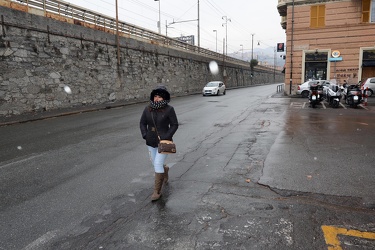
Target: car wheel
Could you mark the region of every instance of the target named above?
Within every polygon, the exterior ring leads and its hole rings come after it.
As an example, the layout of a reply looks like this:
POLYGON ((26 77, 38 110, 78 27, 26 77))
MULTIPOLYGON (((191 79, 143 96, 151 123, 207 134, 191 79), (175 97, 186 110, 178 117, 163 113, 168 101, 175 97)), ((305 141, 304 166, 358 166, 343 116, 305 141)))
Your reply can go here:
POLYGON ((370 88, 368 91, 368 97, 371 97, 373 94, 373 92, 370 88))
POLYGON ((220 92, 218 89, 217 94, 218 97, 220 93, 220 92))
POLYGON ((303 98, 307 98, 309 95, 309 91, 303 91, 301 94, 303 98))
POLYGON ((224 90, 223 95, 227 94, 226 93, 226 90, 224 90))

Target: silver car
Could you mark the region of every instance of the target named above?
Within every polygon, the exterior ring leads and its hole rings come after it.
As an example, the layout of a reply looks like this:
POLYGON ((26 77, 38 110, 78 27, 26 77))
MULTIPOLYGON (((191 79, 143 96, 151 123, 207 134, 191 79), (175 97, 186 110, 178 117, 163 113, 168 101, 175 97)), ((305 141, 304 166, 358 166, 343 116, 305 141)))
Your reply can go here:
POLYGON ((297 94, 302 96, 303 98, 307 98, 309 95, 309 90, 310 92, 309 85, 310 87, 309 83, 312 84, 322 85, 322 86, 326 85, 330 85, 330 82, 327 80, 309 80, 311 81, 307 81, 302 84, 299 84, 297 88, 297 94))
POLYGON ((367 87, 368 89, 368 93, 367 93, 369 97, 373 95, 375 90, 375 77, 370 77, 372 78, 368 78, 363 85, 364 90, 366 90, 367 87))
POLYGON ((221 94, 225 95, 226 93, 226 88, 224 83, 220 81, 211 81, 206 84, 202 91, 202 95, 204 96, 209 95, 217 95, 221 94))

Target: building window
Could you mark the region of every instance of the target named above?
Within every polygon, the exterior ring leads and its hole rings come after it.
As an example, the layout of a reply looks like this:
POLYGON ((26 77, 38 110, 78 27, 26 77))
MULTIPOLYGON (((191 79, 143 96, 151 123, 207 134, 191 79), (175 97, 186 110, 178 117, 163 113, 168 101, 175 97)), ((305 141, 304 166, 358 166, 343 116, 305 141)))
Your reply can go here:
POLYGON ((327 62, 328 58, 328 53, 326 52, 321 52, 315 51, 317 52, 306 52, 305 55, 305 80, 326 80, 327 78, 327 70, 328 66, 327 62))
POLYGON ((375 0, 362 0, 362 22, 368 23, 369 22, 375 22, 375 0))
POLYGON ((315 6, 311 6, 310 21, 310 27, 313 28, 317 28, 324 27, 325 25, 325 5, 317 5, 315 6))

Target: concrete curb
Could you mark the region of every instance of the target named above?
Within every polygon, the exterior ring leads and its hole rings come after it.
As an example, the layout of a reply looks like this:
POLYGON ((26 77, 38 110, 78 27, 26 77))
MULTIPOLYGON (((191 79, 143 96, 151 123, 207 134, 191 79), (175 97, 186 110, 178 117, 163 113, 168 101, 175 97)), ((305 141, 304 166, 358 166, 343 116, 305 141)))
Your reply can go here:
POLYGON ((36 112, 19 115, 10 116, 8 117, 4 117, 0 118, 0 126, 4 126, 35 121, 40 120, 56 117, 72 115, 81 113, 90 112, 108 109, 121 107, 141 103, 147 101, 141 101, 137 102, 125 102, 109 104, 105 104, 93 106, 74 108, 61 109, 42 112, 36 112))

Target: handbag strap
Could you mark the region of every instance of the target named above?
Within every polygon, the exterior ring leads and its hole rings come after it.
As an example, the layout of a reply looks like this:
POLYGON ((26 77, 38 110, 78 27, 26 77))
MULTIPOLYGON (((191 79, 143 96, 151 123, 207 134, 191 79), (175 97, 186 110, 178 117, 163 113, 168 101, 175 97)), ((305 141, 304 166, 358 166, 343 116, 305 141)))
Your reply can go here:
POLYGON ((153 115, 153 113, 151 110, 151 115, 154 125, 157 135, 157 136, 160 142, 160 140, 161 140, 157 129, 153 115))

